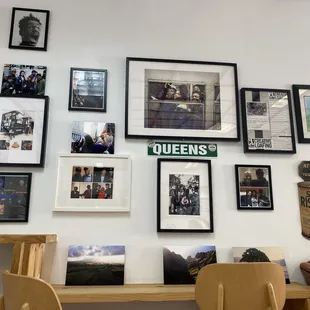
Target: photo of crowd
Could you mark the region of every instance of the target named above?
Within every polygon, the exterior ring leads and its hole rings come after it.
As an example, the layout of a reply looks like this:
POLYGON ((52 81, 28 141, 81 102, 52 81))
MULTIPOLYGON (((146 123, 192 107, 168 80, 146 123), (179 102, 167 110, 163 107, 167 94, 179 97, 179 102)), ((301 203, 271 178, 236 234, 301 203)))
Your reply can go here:
POLYGON ((256 116, 267 116, 267 103, 263 102, 247 102, 247 115, 256 116))
POLYGON ((2 95, 36 95, 40 96, 45 95, 46 74, 47 68, 43 66, 24 65, 10 64, 5 64, 3 71, 2 83, 1 92, 2 95))
POLYGON ((183 175, 169 174, 169 215, 200 215, 200 200, 199 179, 199 175, 183 175))
POLYGON ((114 168, 110 168, 102 167, 104 168, 92 167, 86 167, 74 166, 72 169, 71 191, 70 195, 71 199, 113 199, 113 186, 114 172, 114 168))

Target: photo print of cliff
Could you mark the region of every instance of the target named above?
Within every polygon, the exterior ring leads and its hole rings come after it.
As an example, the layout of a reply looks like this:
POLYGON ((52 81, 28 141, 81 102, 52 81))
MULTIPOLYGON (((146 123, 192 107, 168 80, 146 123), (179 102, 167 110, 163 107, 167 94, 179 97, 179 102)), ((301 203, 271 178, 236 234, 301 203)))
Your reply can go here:
POLYGON ((124 283, 125 246, 121 245, 109 245, 105 246, 99 245, 90 245, 86 246, 82 245, 69 245, 66 278, 66 286, 75 286, 82 285, 80 286, 93 285, 123 285, 124 283))
POLYGON ((272 262, 280 265, 283 269, 285 277, 286 283, 290 284, 289 276, 287 267, 283 252, 280 247, 232 247, 234 261, 235 263, 244 262, 272 262))
POLYGON ((202 245, 198 246, 167 246, 163 248, 164 276, 164 284, 195 284, 198 273, 200 269, 207 265, 217 263, 216 254, 216 250, 215 246, 207 246, 202 245))

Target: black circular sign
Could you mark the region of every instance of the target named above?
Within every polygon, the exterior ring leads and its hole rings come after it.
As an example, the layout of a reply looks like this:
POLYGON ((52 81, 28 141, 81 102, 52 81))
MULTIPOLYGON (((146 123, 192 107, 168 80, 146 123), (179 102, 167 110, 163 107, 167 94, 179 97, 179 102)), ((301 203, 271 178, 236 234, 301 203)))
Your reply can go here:
POLYGON ((299 164, 298 168, 299 176, 305 181, 310 181, 310 161, 303 161, 299 164))

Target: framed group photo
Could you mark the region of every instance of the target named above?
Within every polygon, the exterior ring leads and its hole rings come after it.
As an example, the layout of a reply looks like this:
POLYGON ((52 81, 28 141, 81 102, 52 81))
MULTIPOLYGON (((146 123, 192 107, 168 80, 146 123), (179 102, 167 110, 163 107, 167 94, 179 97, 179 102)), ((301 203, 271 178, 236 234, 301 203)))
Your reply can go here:
POLYGON ((164 159, 158 158, 157 193, 157 232, 208 232, 212 233, 214 231, 213 224, 212 185, 211 170, 211 160, 172 159, 164 159))
POLYGON ((126 79, 126 104, 125 137, 136 139, 161 139, 216 140, 239 141, 238 92, 237 65, 233 63, 225 63, 145 58, 127 58, 126 79))
POLYGON ((243 128, 244 150, 245 153, 289 153, 293 154, 296 153, 296 148, 294 130, 292 111, 291 95, 289 90, 277 89, 243 88, 241 91, 241 107, 243 128))
POLYGON ((68 110, 75 111, 103 112, 106 112, 107 98, 107 70, 101 69, 71 68, 70 73, 70 89, 68 110))
POLYGON ((267 165, 235 165, 236 188, 237 204, 237 210, 274 210, 273 199, 272 187, 271 172, 271 166, 267 165))
POLYGON ((43 51, 47 51, 48 32, 49 24, 49 17, 50 11, 46 10, 42 10, 25 8, 18 8, 14 7, 12 10, 11 24, 11 28, 9 42, 9 48, 16 49, 23 49, 43 51))

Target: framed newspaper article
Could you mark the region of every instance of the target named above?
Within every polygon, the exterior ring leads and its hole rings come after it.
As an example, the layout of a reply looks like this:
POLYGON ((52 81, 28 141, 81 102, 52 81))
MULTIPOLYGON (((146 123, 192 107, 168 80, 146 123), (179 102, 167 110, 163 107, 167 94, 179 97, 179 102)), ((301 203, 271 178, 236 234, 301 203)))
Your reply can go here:
POLYGON ((160 59, 136 58, 127 58, 126 77, 126 104, 125 137, 135 139, 150 139, 207 140, 240 141, 239 124, 237 63, 226 63, 160 59))
POLYGON ((277 89, 243 88, 241 91, 241 107, 243 126, 244 152, 247 153, 255 152, 264 153, 296 153, 296 149, 294 131, 292 112, 291 97, 289 90, 277 89))

